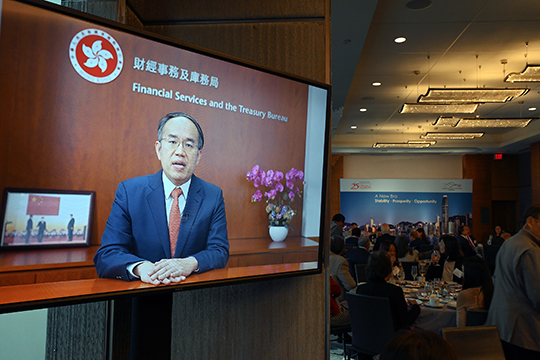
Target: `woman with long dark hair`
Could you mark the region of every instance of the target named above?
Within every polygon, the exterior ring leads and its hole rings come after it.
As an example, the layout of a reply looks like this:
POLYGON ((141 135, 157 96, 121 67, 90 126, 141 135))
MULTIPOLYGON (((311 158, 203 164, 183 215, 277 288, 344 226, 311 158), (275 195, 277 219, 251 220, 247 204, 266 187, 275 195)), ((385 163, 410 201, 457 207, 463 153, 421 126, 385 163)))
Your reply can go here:
POLYGON ((395 240, 395 242, 397 253, 397 258, 400 260, 398 261, 411 262, 419 261, 418 251, 411 249, 411 248, 405 235, 398 235, 395 240))
POLYGON ((457 327, 465 326, 466 322, 466 316, 467 310, 488 310, 493 296, 494 288, 491 273, 485 261, 478 257, 470 257, 463 260, 463 289, 458 296, 457 301, 457 327))
POLYGON ((461 269, 463 258, 460 253, 458 243, 455 237, 450 235, 444 235, 439 240, 440 257, 434 254, 432 256, 432 262, 426 274, 426 279, 431 280, 435 278, 440 278, 447 282, 455 282, 462 283, 462 278, 454 274, 454 269, 461 271, 461 269))

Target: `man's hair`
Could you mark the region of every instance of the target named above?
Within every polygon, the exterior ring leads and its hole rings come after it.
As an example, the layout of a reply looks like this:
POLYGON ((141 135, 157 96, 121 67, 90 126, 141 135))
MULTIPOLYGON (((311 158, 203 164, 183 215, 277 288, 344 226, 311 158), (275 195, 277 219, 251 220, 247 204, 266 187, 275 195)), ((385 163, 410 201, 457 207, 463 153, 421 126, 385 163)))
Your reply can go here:
POLYGON ((385 223, 381 225, 381 231, 383 234, 390 233, 390 228, 388 224, 385 223))
POLYGON ((465 227, 466 226, 462 225, 458 227, 458 233, 460 236, 463 232, 465 227))
POLYGON ((384 280, 392 271, 392 265, 390 259, 384 251, 376 251, 369 257, 367 266, 366 271, 367 279, 371 281, 384 280))
POLYGON ((418 231, 414 230, 409 234, 410 237, 414 237, 416 239, 420 237, 420 233, 419 235, 418 231))
POLYGON ((527 208, 523 216, 522 223, 523 221, 523 226, 526 224, 528 217, 532 217, 536 219, 540 219, 540 204, 533 204, 527 208))
POLYGON ((179 112, 175 112, 168 114, 160 120, 158 127, 158 141, 162 141, 162 132, 163 128, 167 122, 169 120, 173 118, 182 117, 189 119, 193 123, 197 129, 199 135, 198 144, 198 150, 202 150, 204 143, 204 135, 202 129, 196 120, 191 116, 185 113, 179 112))
POLYGON ((380 355, 380 360, 453 360, 457 359, 455 351, 449 343, 443 338, 437 334, 428 330, 417 329, 413 330, 403 330, 396 333, 389 343, 385 346, 380 355))
POLYGON ((369 249, 370 244, 371 242, 369 236, 363 235, 365 236, 361 236, 358 240, 358 246, 364 248, 369 249))
POLYGON ((344 238, 341 236, 337 235, 333 235, 332 237, 331 235, 331 247, 330 249, 333 253, 338 255, 341 254, 344 248, 344 238))
POLYGON ((339 213, 333 216, 332 221, 337 222, 344 222, 345 220, 345 216, 339 213))
POLYGON ((361 229, 359 228, 355 228, 351 230, 351 235, 354 236, 355 236, 359 237, 361 234, 361 229))

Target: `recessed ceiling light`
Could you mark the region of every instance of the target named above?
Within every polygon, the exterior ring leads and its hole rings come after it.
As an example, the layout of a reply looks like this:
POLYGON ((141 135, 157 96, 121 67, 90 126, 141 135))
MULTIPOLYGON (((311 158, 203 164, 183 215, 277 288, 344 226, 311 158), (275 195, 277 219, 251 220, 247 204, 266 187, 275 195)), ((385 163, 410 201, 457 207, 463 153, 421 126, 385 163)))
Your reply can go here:
POLYGON ((375 86, 380 86, 383 84, 380 82, 373 82, 372 85, 375 86))
POLYGON ((396 38, 393 40, 397 43, 404 43, 407 39, 404 37, 401 36, 396 38))
POLYGON ((357 126, 356 125, 352 125, 351 128, 352 129, 357 129, 357 126))
POLYGON ((362 112, 367 112, 367 108, 360 108, 359 111, 362 112))
POLYGON ((527 110, 531 111, 535 111, 538 109, 535 107, 531 107, 527 110))

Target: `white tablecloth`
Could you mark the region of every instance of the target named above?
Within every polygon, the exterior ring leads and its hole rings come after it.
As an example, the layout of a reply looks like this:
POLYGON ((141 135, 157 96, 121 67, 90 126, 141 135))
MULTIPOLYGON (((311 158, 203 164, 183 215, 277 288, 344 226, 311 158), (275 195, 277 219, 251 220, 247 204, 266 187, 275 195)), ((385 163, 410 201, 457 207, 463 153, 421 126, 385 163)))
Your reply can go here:
POLYGON ((426 306, 421 306, 421 312, 419 316, 413 326, 427 330, 430 330, 440 335, 439 329, 447 327, 456 327, 456 308, 445 306, 441 308, 433 308, 426 306))

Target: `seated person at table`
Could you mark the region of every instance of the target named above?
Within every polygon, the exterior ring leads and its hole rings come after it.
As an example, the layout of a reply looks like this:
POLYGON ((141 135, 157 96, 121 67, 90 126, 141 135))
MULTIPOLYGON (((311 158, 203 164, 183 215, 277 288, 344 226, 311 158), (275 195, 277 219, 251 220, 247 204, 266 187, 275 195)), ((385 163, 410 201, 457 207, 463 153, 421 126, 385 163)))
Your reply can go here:
POLYGON ((491 245, 501 246, 502 244, 505 240, 502 236, 502 228, 498 225, 496 226, 495 226, 493 234, 490 237, 488 243, 490 242, 491 245))
POLYGON ((437 334, 428 330, 417 329, 413 330, 406 330, 398 332, 383 349, 380 355, 380 360, 457 360, 456 353, 450 344, 443 338, 437 334))
POLYGON ((389 257, 391 259, 392 267, 392 275, 390 279, 390 283, 395 283, 395 279, 393 278, 397 278, 397 274, 401 271, 404 271, 403 266, 400 261, 397 257, 397 252, 396 245, 392 242, 388 241, 384 241, 381 246, 381 250, 385 252, 389 257))
POLYGON ((364 236, 360 237, 357 242, 358 248, 349 249, 345 256, 349 263, 350 271, 353 278, 356 278, 356 274, 355 267, 356 264, 367 264, 370 255, 369 250, 371 244, 370 237, 364 235, 364 236))
POLYGON ((361 232, 360 228, 356 227, 351 230, 351 236, 345 239, 345 244, 348 246, 352 246, 356 247, 358 242, 358 240, 361 234, 361 232))
POLYGON ((332 278, 330 278, 330 312, 331 316, 330 320, 331 326, 343 326, 350 325, 350 318, 348 310, 346 306, 346 301, 340 304, 336 299, 342 294, 341 286, 332 278))
POLYGON ((409 303, 410 308, 408 308, 408 304, 404 298, 403 291, 399 286, 387 283, 392 275, 392 265, 390 259, 384 251, 379 251, 374 253, 370 256, 366 270, 368 280, 366 284, 359 285, 356 291, 359 294, 378 297, 385 297, 389 299, 395 330, 410 328, 420 313, 420 308, 417 304, 412 305, 409 303))
POLYGON ((491 273, 485 261, 478 257, 464 258, 463 265, 463 289, 459 294, 457 300, 457 326, 462 327, 466 326, 466 318, 468 310, 488 310, 493 296, 494 288, 491 273))
POLYGON ((427 239, 425 240, 421 237, 419 232, 415 230, 409 234, 410 242, 410 247, 417 250, 421 247, 420 246, 426 245, 430 245, 430 243, 427 239))
POLYGON ((399 261, 404 262, 402 261, 409 262, 415 262, 419 261, 418 251, 410 248, 407 238, 403 235, 398 235, 395 240, 395 244, 397 249, 397 256, 399 261))
POLYGON ((342 255, 344 248, 344 237, 337 235, 333 235, 331 238, 331 252, 329 256, 330 270, 330 275, 336 280, 343 290, 341 296, 339 296, 338 301, 345 301, 345 292, 350 290, 356 288, 357 283, 351 275, 349 270, 349 266, 348 262, 342 255))
POLYGON ((460 254, 457 239, 450 235, 444 235, 439 240, 439 247, 441 255, 433 254, 431 264, 427 270, 426 279, 431 280, 438 278, 442 279, 447 282, 455 282, 462 283, 461 269, 463 258, 460 254))

